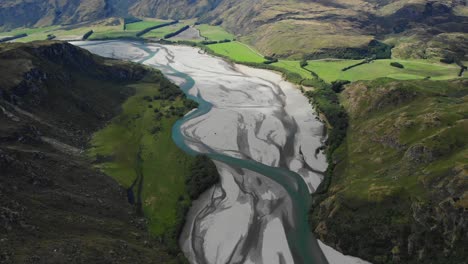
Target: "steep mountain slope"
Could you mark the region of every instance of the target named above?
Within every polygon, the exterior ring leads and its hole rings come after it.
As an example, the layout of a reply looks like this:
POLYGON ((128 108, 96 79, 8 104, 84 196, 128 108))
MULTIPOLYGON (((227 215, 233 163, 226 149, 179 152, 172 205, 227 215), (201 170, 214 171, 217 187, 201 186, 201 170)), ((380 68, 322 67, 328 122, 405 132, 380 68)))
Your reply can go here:
POLYGON ((349 115, 349 126, 346 140, 334 154, 335 169, 331 178, 331 185, 311 217, 313 229, 322 240, 347 254, 355 255, 376 263, 463 263, 467 258, 465 247, 467 242, 468 176, 468 140, 466 136, 468 129, 468 80, 442 82, 436 81, 397 81, 389 79, 379 79, 374 81, 353 83, 347 86, 340 96, 340 100, 349 115))
MULTIPOLYGON (((455 11, 467 9, 462 2, 438 1, 381 1, 377 2, 369 1, 296 1, 264 0, 253 3, 248 1, 241 2, 237 1, 225 1, 212 12, 204 17, 209 21, 215 21, 222 24, 230 30, 243 36, 244 40, 256 46, 264 54, 297 55, 309 55, 316 57, 323 53, 329 54, 331 50, 340 50, 365 48, 371 39, 377 38, 383 41, 391 36, 402 41, 406 40, 409 35, 420 41, 420 34, 431 38, 443 33, 461 32, 466 33, 467 17, 458 15, 455 11), (411 31, 417 29, 418 35, 411 31), (407 36, 403 34, 409 32, 407 36)), ((451 44, 447 43, 438 51, 433 52, 439 57, 445 48, 451 44)), ((463 39, 454 43, 467 43, 463 39)), ((462 57, 466 50, 461 53, 462 57)), ((452 42, 445 38, 447 42, 452 42)))
POLYGON ((29 0, 16 0, 0 3, 0 28, 11 28, 21 26, 39 26, 55 24, 68 24, 105 18, 111 16, 125 16, 129 15, 177 19, 196 18, 203 22, 221 24, 229 30, 239 35, 241 39, 253 45, 264 54, 299 58, 306 55, 311 58, 324 57, 346 57, 347 53, 361 54, 365 52, 370 41, 375 38, 397 46, 395 55, 404 58, 412 57, 425 58, 432 58, 448 56, 454 56, 467 61, 466 49, 467 45, 468 11, 465 0, 398 0, 392 1, 358 0, 349 1, 341 0, 324 1, 320 0, 212 0, 196 1, 140 0, 136 1, 122 0, 88 0, 84 1, 66 0, 61 2, 29 0))
POLYGON ((146 220, 136 216, 133 209, 127 201, 127 193, 111 178, 97 171, 84 156, 83 151, 92 133, 102 126, 118 113, 121 103, 134 92, 134 86, 147 85, 146 78, 164 78, 160 74, 138 65, 100 58, 69 44, 59 43, 37 42, 33 44, 4 44, 0 46, 0 67, 2 71, 0 88, 0 263, 174 263, 175 257, 168 254, 164 245, 152 239, 146 230, 146 220))
POLYGON ((33 27, 63 24, 70 24, 101 19, 107 17, 116 10, 104 0, 72 0, 60 1, 48 0, 44 1, 40 0, 15 0, 11 1, 2 1, 0 4, 0 27, 9 28, 22 27, 33 27))

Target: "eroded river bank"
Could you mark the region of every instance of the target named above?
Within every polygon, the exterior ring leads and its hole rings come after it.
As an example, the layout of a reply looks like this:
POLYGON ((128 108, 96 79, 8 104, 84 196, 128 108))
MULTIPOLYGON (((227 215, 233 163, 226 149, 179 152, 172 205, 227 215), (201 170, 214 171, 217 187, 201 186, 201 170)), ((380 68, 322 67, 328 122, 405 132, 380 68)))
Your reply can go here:
POLYGON ((285 81, 276 73, 228 63, 219 58, 204 54, 196 48, 120 41, 80 42, 73 43, 99 55, 134 61, 157 68, 178 85, 201 106, 180 120, 173 129, 173 138, 180 148, 191 154, 204 153, 215 161, 221 176, 221 183, 202 195, 190 210, 180 242, 182 248, 190 263, 367 263, 361 260, 343 255, 317 241, 312 235, 307 223, 310 195, 320 183, 327 166, 324 154, 316 151, 325 141, 324 128, 306 99, 295 86, 285 81))

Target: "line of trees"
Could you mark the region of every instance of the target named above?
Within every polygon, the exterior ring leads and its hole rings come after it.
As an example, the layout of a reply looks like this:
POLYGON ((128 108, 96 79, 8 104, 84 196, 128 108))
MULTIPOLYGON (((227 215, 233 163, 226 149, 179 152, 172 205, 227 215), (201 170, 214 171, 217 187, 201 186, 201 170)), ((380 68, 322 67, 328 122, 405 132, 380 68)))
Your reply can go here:
POLYGON ((378 58, 376 57, 378 56, 373 55, 372 57, 367 58, 361 62, 358 63, 344 68, 342 70, 343 72, 359 66, 365 64, 370 63, 378 58))
POLYGON ((183 32, 190 28, 190 26, 188 25, 185 26, 176 31, 165 35, 164 38, 164 39, 168 39, 178 35, 183 32))
POLYGON ((143 21, 143 20, 138 18, 132 17, 127 17, 129 18, 124 18, 123 21, 124 23, 123 28, 124 32, 127 28, 127 24, 129 24, 143 21))
POLYGON ((95 31, 91 30, 89 31, 83 35, 82 40, 87 40, 94 32, 95 31))
POLYGON ((229 39, 225 39, 223 40, 218 41, 210 40, 206 40, 201 42, 201 44, 205 45, 209 45, 221 43, 227 43, 233 41, 229 39))
POLYGON ((141 31, 136 34, 137 37, 140 37, 149 32, 155 29, 156 29, 172 25, 179 23, 179 20, 176 20, 174 21, 162 24, 147 28, 141 31))
POLYGON ((26 37, 29 36, 25 33, 21 34, 20 34, 13 36, 8 37, 0 38, 0 43, 9 41, 14 40, 20 38, 26 37))

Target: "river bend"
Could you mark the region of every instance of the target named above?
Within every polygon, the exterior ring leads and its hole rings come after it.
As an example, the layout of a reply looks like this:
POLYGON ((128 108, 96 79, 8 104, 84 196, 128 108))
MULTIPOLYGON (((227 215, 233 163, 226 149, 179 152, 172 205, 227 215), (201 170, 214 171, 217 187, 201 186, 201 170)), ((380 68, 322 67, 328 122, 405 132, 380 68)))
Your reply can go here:
POLYGON ((219 58, 208 55, 196 48, 120 41, 104 41, 100 42, 79 42, 73 43, 100 55, 139 62, 159 69, 170 79, 181 87, 190 98, 198 102, 200 106, 177 122, 173 129, 173 138, 177 145, 189 154, 207 154, 215 163, 221 176, 221 182, 202 195, 190 209, 180 242, 182 249, 192 264, 216 263, 263 263, 267 264, 296 263, 367 263, 359 259, 343 255, 315 239, 309 229, 307 219, 310 197, 322 180, 327 166, 325 156, 319 149, 325 141, 324 127, 306 99, 294 85, 285 81, 277 73, 229 63, 219 58))

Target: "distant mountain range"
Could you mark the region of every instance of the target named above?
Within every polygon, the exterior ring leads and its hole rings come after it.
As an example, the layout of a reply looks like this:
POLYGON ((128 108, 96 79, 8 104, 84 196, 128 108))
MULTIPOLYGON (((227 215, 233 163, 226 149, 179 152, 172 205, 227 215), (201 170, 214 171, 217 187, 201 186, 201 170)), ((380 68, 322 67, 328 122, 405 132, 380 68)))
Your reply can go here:
POLYGON ((467 60, 468 40, 468 9, 466 0, 352 0, 215 0, 205 0, 201 1, 187 0, 66 0, 59 1, 26 0, 13 0, 0 2, 0 29, 10 29, 18 27, 33 27, 63 24, 72 24, 94 21, 109 17, 124 17, 133 16, 175 19, 197 18, 201 22, 221 25, 237 35, 243 41, 253 45, 263 54, 297 58, 305 56, 313 58, 326 57, 343 57, 349 50, 366 47, 373 38, 394 46, 394 56, 404 58, 456 57, 462 60, 467 60))

